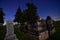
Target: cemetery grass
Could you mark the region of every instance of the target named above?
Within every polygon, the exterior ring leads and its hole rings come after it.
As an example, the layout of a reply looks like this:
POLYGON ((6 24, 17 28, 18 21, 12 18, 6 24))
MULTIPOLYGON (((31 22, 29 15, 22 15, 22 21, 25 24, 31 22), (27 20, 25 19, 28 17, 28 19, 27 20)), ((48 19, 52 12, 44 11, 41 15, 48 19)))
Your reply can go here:
MULTIPOLYGON (((19 25, 15 25, 14 28, 15 33, 18 39, 21 40, 31 40, 29 36, 30 35, 24 34, 24 33, 19 31, 18 26, 19 25)), ((55 34, 53 35, 52 36, 52 37, 47 40, 60 40, 60 23, 54 22, 54 26, 56 30, 55 34)), ((0 26, 0 40, 4 40, 6 32, 6 26, 0 26)))

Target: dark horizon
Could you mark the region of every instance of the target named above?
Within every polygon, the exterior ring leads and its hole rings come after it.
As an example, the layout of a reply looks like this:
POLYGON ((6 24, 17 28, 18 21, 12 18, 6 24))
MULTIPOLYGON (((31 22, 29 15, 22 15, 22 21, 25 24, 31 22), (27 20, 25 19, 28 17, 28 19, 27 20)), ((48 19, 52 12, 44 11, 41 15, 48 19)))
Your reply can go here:
POLYGON ((60 1, 58 0, 36 0, 38 1, 34 0, 0 0, 0 6, 1 4, 0 8, 3 8, 3 12, 5 13, 4 19, 5 17, 4 21, 5 21, 10 18, 13 20, 14 18, 14 16, 19 5, 22 11, 26 9, 27 8, 26 5, 27 2, 34 3, 37 7, 37 13, 40 17, 44 19, 48 16, 51 16, 53 20, 60 20, 60 1))

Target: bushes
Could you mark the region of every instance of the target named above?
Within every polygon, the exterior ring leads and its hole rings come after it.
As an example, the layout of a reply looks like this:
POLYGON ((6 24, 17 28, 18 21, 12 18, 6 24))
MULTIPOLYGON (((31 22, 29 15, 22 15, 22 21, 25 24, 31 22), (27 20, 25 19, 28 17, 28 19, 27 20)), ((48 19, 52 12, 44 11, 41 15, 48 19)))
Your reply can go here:
POLYGON ((6 31, 5 29, 7 28, 4 26, 0 26, 0 40, 4 40, 5 35, 6 31))

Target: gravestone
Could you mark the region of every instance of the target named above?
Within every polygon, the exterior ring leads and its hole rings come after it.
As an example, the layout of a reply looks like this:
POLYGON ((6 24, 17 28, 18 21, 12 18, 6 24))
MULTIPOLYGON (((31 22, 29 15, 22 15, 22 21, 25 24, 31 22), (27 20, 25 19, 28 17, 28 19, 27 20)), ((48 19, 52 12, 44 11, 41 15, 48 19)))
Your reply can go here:
POLYGON ((46 26, 45 21, 40 20, 42 21, 38 22, 37 21, 38 27, 38 31, 40 31, 39 34, 39 40, 46 40, 48 37, 48 30, 46 30, 46 26))
POLYGON ((30 36, 35 40, 46 40, 48 37, 48 30, 46 28, 45 21, 42 22, 42 20, 38 20, 40 21, 37 21, 37 27, 32 29, 34 30, 30 36))
POLYGON ((17 36, 14 34, 13 22, 12 20, 8 19, 6 23, 6 30, 7 32, 4 40, 19 40, 15 37, 17 36))

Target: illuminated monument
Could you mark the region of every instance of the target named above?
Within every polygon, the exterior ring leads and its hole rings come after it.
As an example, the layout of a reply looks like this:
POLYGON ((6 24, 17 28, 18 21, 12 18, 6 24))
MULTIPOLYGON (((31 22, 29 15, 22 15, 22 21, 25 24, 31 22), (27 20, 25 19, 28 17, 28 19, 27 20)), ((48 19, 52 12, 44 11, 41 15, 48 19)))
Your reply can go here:
POLYGON ((6 29, 7 31, 6 36, 4 40, 18 40, 15 34, 14 33, 13 22, 12 20, 8 19, 6 23, 6 29))

